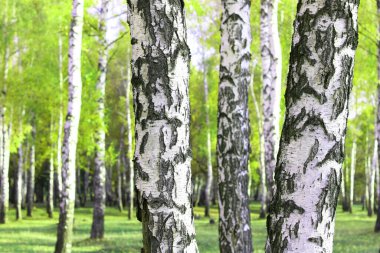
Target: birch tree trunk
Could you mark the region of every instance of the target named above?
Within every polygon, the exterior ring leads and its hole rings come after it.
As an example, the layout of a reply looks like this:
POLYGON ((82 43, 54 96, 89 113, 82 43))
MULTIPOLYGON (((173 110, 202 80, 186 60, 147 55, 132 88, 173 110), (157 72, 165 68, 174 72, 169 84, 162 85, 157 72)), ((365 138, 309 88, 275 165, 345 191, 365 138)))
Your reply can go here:
POLYGON ((28 179, 27 184, 28 182, 27 189, 28 187, 27 194, 27 216, 32 217, 33 208, 34 204, 34 197, 35 177, 35 137, 36 133, 35 124, 36 123, 32 122, 32 139, 29 154, 29 162, 28 179))
POLYGON ((213 179, 212 161, 211 148, 211 141, 209 111, 209 104, 208 100, 209 88, 207 78, 207 74, 206 63, 204 53, 203 56, 203 76, 204 96, 205 110, 207 139, 206 138, 207 144, 207 175, 205 191, 205 217, 210 217, 210 208, 211 190, 213 179))
POLYGON ((357 146, 356 141, 355 139, 352 146, 351 154, 351 158, 350 177, 350 186, 349 205, 349 212, 352 213, 354 197, 354 190, 355 178, 356 160, 356 150, 357 146))
MULTIPOLYGON (((376 168, 379 174, 380 158, 380 41, 378 38, 377 57, 377 72, 378 76, 377 91, 377 112, 376 116, 375 133, 375 137, 377 141, 377 145, 378 159, 377 168, 376 168)), ((378 187, 377 198, 378 205, 377 212, 377 217, 375 227, 375 232, 380 232, 380 187, 378 187)), ((380 1, 378 0, 377 1, 377 7, 378 25, 377 23, 378 28, 377 35, 379 39, 380 33, 380 1)), ((380 185, 379 181, 377 184, 380 185)))
POLYGON ((260 148, 259 152, 260 156, 260 182, 261 194, 262 196, 260 202, 261 202, 260 213, 259 217, 263 219, 264 218, 266 217, 267 209, 267 203, 268 199, 267 194, 266 176, 265 157, 265 151, 264 153, 265 147, 264 145, 265 143, 263 131, 263 122, 260 111, 258 102, 254 93, 253 80, 253 74, 251 80, 250 85, 250 91, 254 106, 257 117, 259 137, 259 142, 260 148))
POLYGON ((105 187, 106 179, 105 156, 105 135, 104 112, 104 106, 108 57, 107 41, 106 38, 107 26, 106 22, 108 10, 109 0, 102 0, 100 9, 99 10, 99 25, 98 29, 100 36, 99 41, 100 51, 99 49, 98 71, 99 75, 96 89, 98 93, 97 110, 97 115, 99 122, 98 127, 95 131, 95 139, 96 143, 95 156, 94 185, 94 197, 93 219, 91 233, 91 239, 101 239, 104 235, 104 218, 106 195, 106 185, 105 187))
MULTIPOLYGON (((7 124, 6 115, 7 111, 5 106, 7 91, 7 82, 8 78, 9 66, 10 49, 8 45, 5 45, 4 66, 3 84, 1 88, 1 92, 0 117, 0 157, 0 224, 4 224, 8 221, 9 198, 9 169, 10 147, 10 142, 12 127, 11 120, 7 124)), ((7 14, 8 10, 8 0, 6 0, 4 6, 5 13, 4 20, 4 24, 8 24, 8 18, 7 14)), ((4 29, 4 38, 8 30, 4 29)))
POLYGON ((135 122, 135 149, 134 164, 136 172, 136 184, 138 203, 138 219, 142 221, 143 231, 143 253, 158 252, 198 252, 193 221, 193 211, 191 203, 192 190, 191 179, 191 154, 189 133, 190 129, 189 74, 190 51, 187 45, 187 39, 183 1, 156 0, 148 1, 130 0, 128 3, 131 14, 129 21, 132 41, 132 79, 134 100, 135 122))
POLYGON ((279 125, 281 93, 281 81, 282 63, 280 39, 278 32, 277 11, 278 13, 278 0, 261 0, 260 30, 261 52, 262 64, 263 86, 262 95, 263 93, 263 124, 264 144, 266 178, 268 190, 267 199, 268 205, 272 198, 274 191, 274 173, 276 165, 276 158, 278 150, 279 140, 279 125))
POLYGON ((69 84, 69 92, 68 107, 64 132, 62 155, 62 190, 60 204, 60 213, 59 222, 57 230, 57 240, 55 248, 55 253, 70 253, 72 249, 72 240, 74 213, 76 182, 75 178, 76 164, 76 153, 81 106, 81 93, 82 89, 81 72, 81 49, 82 41, 83 19, 84 9, 83 0, 73 0, 71 27, 69 35, 69 64, 68 68, 69 84))
POLYGON ((341 166, 344 160, 344 149, 348 112, 348 99, 351 91, 355 50, 358 42, 357 23, 357 17, 358 1, 354 0, 343 1, 337 0, 318 0, 314 1, 300 0, 298 4, 296 19, 294 23, 294 32, 291 52, 286 97, 286 115, 280 143, 278 159, 275 174, 276 192, 269 209, 268 223, 268 235, 267 252, 279 253, 286 252, 332 252, 335 221, 335 215, 342 176, 341 166))
MULTIPOLYGON (((130 99, 131 88, 130 85, 130 71, 129 66, 127 66, 126 71, 125 80, 126 102, 125 107, 126 105, 126 114, 127 118, 126 127, 127 140, 128 140, 127 144, 125 148, 127 153, 125 158, 126 158, 125 162, 127 163, 127 167, 129 168, 129 192, 128 219, 131 220, 132 212, 133 214, 134 202, 134 177, 135 179, 134 173, 134 169, 132 157, 133 155, 133 150, 132 144, 133 146, 132 137, 132 122, 131 118, 130 99)), ((130 62, 130 58, 128 53, 127 62, 130 62)))
POLYGON ((251 76, 251 70, 250 66, 251 56, 250 49, 251 41, 250 18, 250 1, 242 0, 232 1, 222 0, 221 41, 220 53, 221 55, 218 112, 218 126, 217 149, 219 196, 219 244, 220 252, 253 252, 250 222, 250 216, 248 192, 248 183, 249 177, 248 172, 250 132, 248 108, 248 92, 251 76))
POLYGON ((62 97, 63 91, 63 63, 62 42, 62 36, 63 35, 59 34, 59 92, 60 100, 59 117, 58 128, 57 149, 57 171, 56 169, 57 177, 58 201, 60 201, 62 193, 62 155, 62 143, 63 121, 63 101, 62 97))
POLYGON ((49 218, 53 218, 54 202, 54 160, 53 153, 54 152, 50 151, 49 170, 49 180, 47 200, 47 211, 49 218))
POLYGON ((124 165, 124 158, 123 160, 124 152, 124 126, 123 124, 120 131, 119 150, 119 155, 116 168, 117 168, 117 187, 116 192, 117 190, 117 196, 118 208, 121 213, 123 210, 123 204, 122 185, 122 168, 124 165))
POLYGON ((18 164, 15 175, 15 192, 14 190, 15 198, 16 216, 16 220, 21 220, 22 218, 22 194, 23 174, 23 167, 24 163, 23 158, 23 146, 22 142, 21 142, 18 148, 18 164))

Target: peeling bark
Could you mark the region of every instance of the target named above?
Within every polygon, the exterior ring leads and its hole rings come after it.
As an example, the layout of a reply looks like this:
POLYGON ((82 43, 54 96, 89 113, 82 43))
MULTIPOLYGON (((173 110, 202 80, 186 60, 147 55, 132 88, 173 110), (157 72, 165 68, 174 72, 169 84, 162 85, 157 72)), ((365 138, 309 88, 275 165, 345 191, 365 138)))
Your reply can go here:
POLYGON ((281 138, 275 174, 276 192, 270 207, 267 222, 268 235, 267 252, 279 253, 286 252, 332 252, 335 221, 335 215, 342 176, 341 166, 344 160, 344 147, 348 113, 348 100, 352 85, 354 58, 358 41, 357 22, 357 11, 359 2, 355 0, 342 1, 338 0, 319 0, 315 1, 299 0, 294 28, 286 95, 286 115, 281 138))
POLYGON ((108 7, 110 2, 109 0, 102 0, 99 12, 99 25, 98 30, 100 35, 99 42, 100 49, 99 54, 98 68, 99 76, 96 88, 99 96, 97 103, 97 115, 99 122, 98 127, 95 131, 95 139, 96 143, 95 154, 94 187, 94 198, 93 219, 91 233, 91 239, 101 239, 104 235, 104 218, 106 195, 106 185, 105 150, 105 136, 104 113, 104 104, 106 83, 106 79, 108 59, 108 53, 106 36, 107 28, 106 20, 107 20, 108 7))
POLYGON ((227 0, 222 0, 221 40, 220 55, 221 53, 218 116, 217 156, 218 166, 219 202, 219 244, 220 252, 230 253, 235 252, 253 252, 251 232, 248 190, 248 183, 249 177, 248 172, 250 132, 248 108, 248 92, 251 76, 251 56, 250 49, 251 41, 250 18, 250 1, 242 0, 233 1, 227 0))
POLYGON ((281 81, 282 63, 280 39, 278 32, 277 11, 278 13, 278 0, 261 0, 260 30, 261 52, 262 65, 263 85, 262 96, 263 94, 263 127, 264 141, 265 163, 266 178, 268 191, 267 198, 268 205, 272 198, 274 193, 274 174, 279 142, 279 127, 281 92, 281 81))
POLYGON ((81 71, 81 53, 82 37, 83 23, 84 5, 83 0, 73 0, 73 4, 71 26, 69 36, 69 64, 68 68, 69 84, 69 94, 68 107, 64 131, 62 154, 62 190, 60 204, 60 213, 59 222, 57 230, 57 241, 55 247, 55 253, 70 253, 72 249, 72 239, 74 215, 75 197, 76 181, 75 177, 76 165, 76 153, 81 106, 81 94, 82 90, 81 71))
POLYGON ((132 41, 132 80, 134 100, 135 122, 135 147, 134 166, 136 173, 135 177, 138 201, 138 219, 142 221, 143 233, 143 253, 160 252, 198 252, 193 221, 191 198, 192 193, 191 180, 191 153, 189 135, 190 128, 189 83, 189 70, 190 52, 187 44, 185 18, 183 1, 155 0, 150 1, 136 0, 128 0, 131 15, 129 19, 132 41))

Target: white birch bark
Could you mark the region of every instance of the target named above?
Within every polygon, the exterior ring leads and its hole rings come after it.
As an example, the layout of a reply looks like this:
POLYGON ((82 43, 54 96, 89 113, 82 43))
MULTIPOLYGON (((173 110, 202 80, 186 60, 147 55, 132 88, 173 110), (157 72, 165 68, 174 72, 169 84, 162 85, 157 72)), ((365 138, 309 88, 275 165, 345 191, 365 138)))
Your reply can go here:
MULTIPOLYGON (((266 179, 267 173, 266 175, 265 158, 265 151, 264 153, 265 147, 265 143, 263 131, 263 121, 261 116, 261 112, 259 108, 259 104, 254 93, 253 80, 253 73, 252 75, 250 85, 250 91, 252 99, 254 104, 255 112, 257 116, 259 139, 259 151, 260 173, 260 180, 261 198, 260 202, 261 204, 259 217, 261 218, 265 218, 266 217, 267 209, 267 190, 266 179)), ((254 69, 253 67, 252 72, 254 69)))
POLYGON ((211 140, 210 127, 209 104, 209 87, 207 79, 207 73, 206 62, 204 52, 203 53, 203 77, 204 95, 205 111, 206 123, 206 133, 207 137, 206 141, 207 155, 207 174, 205 190, 205 217, 209 217, 210 215, 210 206, 211 194, 211 190, 213 179, 212 159, 211 148, 211 140))
POLYGON ((16 217, 16 220, 21 220, 22 218, 22 194, 23 174, 23 167, 24 163, 23 158, 23 143, 21 142, 18 148, 18 163, 15 175, 15 187, 14 191, 15 197, 16 217))
POLYGON ((48 178, 48 193, 47 197, 46 210, 48 214, 49 218, 53 218, 54 202, 54 164, 53 139, 52 135, 53 131, 53 117, 51 117, 50 134, 50 139, 51 145, 50 143, 51 148, 50 152, 48 178))
MULTIPOLYGON (((378 0, 377 1, 377 15, 378 19, 377 30, 378 41, 377 50, 377 99, 377 111, 376 116, 375 133, 375 137, 377 141, 377 150, 378 154, 377 158, 377 166, 376 170, 379 175, 380 157, 380 38, 380 1, 378 0)), ((380 232, 380 183, 378 180, 377 185, 378 183, 377 201, 378 205, 377 212, 377 217, 375 227, 375 232, 380 232)))
POLYGON ((94 187, 94 198, 93 219, 91 233, 91 239, 101 239, 104 235, 104 218, 106 195, 106 179, 105 156, 105 130, 104 117, 105 97, 106 81, 108 58, 108 53, 106 36, 107 28, 107 19, 108 9, 110 1, 108 0, 101 0, 101 5, 99 9, 99 24, 98 31, 100 36, 99 39, 99 49, 98 72, 99 75, 96 87, 98 96, 97 105, 97 115, 99 122, 96 130, 95 131, 95 139, 96 143, 95 154, 94 187))
POLYGON ((28 187, 27 194, 27 216, 32 217, 33 210, 34 204, 34 198, 35 178, 35 138, 36 132, 34 120, 33 119, 32 126, 32 137, 31 144, 29 152, 29 167, 28 174, 27 189, 28 187))
POLYGON ((61 198, 62 186, 62 143, 63 121, 63 95, 62 97, 63 91, 63 63, 62 42, 62 36, 63 35, 59 34, 58 42, 59 46, 59 96, 60 100, 59 111, 58 132, 57 141, 57 158, 56 156, 57 162, 57 169, 56 167, 57 181, 58 200, 59 202, 61 198))
POLYGON ((343 1, 337 0, 318 0, 314 1, 300 0, 298 4, 296 19, 294 23, 294 32, 289 67, 286 96, 286 115, 280 143, 278 158, 275 173, 276 192, 269 208, 268 225, 268 237, 267 252, 279 253, 288 252, 332 252, 335 221, 335 215, 342 176, 341 166, 344 160, 344 152, 345 136, 347 124, 349 95, 352 88, 352 80, 355 51, 358 43, 357 20, 358 1, 354 0, 343 1))
MULTIPOLYGON (((132 125, 131 113, 130 100, 131 89, 130 76, 130 66, 128 65, 126 69, 124 87, 125 85, 126 98, 126 102, 125 106, 126 112, 126 129, 125 129, 127 136, 127 143, 125 148, 126 150, 126 159, 125 161, 128 168, 129 176, 129 189, 128 194, 129 192, 128 215, 128 219, 131 219, 134 207, 134 177, 135 179, 134 173, 133 158, 132 125)), ((130 62, 130 58, 129 53, 127 57, 127 62, 130 62)))
POLYGON ((356 152, 357 146, 356 141, 355 139, 352 145, 351 154, 350 174, 350 186, 349 205, 349 212, 352 213, 354 197, 354 191, 355 179, 356 161, 356 152))
POLYGON ((278 5, 278 0, 261 0, 260 30, 261 51, 262 65, 263 87, 262 93, 263 97, 262 103, 263 107, 263 125, 265 161, 266 176, 268 191, 267 197, 268 204, 271 200, 274 192, 274 172, 275 168, 279 142, 279 125, 281 93, 281 77, 282 67, 281 46, 278 31, 278 23, 277 19, 278 5))
POLYGON ((73 0, 72 16, 71 25, 69 36, 69 64, 68 68, 69 84, 69 94, 67 114, 64 130, 64 135, 62 153, 62 188, 60 204, 60 213, 59 222, 57 230, 57 240, 55 248, 55 253, 70 253, 72 249, 72 239, 75 201, 76 179, 76 153, 81 106, 81 94, 82 90, 81 71, 81 58, 82 36, 83 24, 84 4, 83 0, 73 0))
POLYGON ((156 0, 148 1, 130 0, 128 3, 131 14, 129 20, 132 42, 132 80, 134 100, 135 122, 135 147, 134 166, 136 173, 135 177, 138 201, 138 211, 137 215, 143 226, 143 252, 184 252, 193 253, 198 252, 193 221, 191 198, 192 193, 191 176, 191 154, 189 133, 190 129, 189 74, 190 51, 187 45, 184 5, 183 1, 156 0))
POLYGON ((242 0, 222 0, 221 41, 220 53, 221 55, 218 112, 218 126, 217 149, 219 195, 219 244, 220 252, 253 252, 251 232, 248 190, 248 183, 249 177, 248 172, 250 132, 248 108, 248 92, 251 76, 251 56, 250 49, 251 41, 250 18, 250 1, 242 0))

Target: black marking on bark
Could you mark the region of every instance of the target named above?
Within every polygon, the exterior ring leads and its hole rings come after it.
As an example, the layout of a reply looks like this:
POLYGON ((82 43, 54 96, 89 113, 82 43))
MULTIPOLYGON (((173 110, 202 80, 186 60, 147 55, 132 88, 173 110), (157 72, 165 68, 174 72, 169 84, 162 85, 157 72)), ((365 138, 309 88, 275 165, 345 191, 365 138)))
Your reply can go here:
POLYGON ((308 238, 308 241, 316 244, 321 247, 322 247, 323 243, 323 241, 322 237, 318 236, 320 237, 314 237, 308 238))
POLYGON ((148 174, 144 171, 143 170, 143 169, 138 162, 135 161, 134 163, 134 167, 136 171, 138 176, 144 181, 147 181, 148 183, 149 179, 150 179, 148 174))
POLYGON ((343 140, 339 140, 341 141, 337 141, 332 148, 328 151, 326 155, 322 161, 318 162, 316 166, 319 167, 323 165, 325 163, 330 160, 336 161, 338 163, 342 163, 344 160, 344 149, 343 140))
POLYGON ((143 154, 145 151, 145 147, 147 143, 149 136, 149 132, 147 132, 143 137, 141 142, 140 149, 140 154, 143 154))
POLYGON ((304 164, 303 171, 304 175, 306 172, 306 170, 309 163, 314 159, 318 152, 319 147, 319 143, 318 139, 315 139, 315 142, 311 148, 309 155, 307 159, 304 164))

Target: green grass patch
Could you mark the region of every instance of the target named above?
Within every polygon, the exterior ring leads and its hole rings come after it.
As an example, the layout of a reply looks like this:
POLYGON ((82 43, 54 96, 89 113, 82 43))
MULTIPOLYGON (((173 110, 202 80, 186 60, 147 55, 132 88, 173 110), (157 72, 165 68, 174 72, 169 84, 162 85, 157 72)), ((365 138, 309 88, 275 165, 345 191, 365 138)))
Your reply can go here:
MULTIPOLYGON (((78 208, 75 213, 73 252, 84 252, 88 253, 99 252, 124 252, 139 253, 142 239, 140 223, 136 220, 128 221, 126 212, 120 213, 116 208, 107 208, 105 223, 105 239, 96 241, 89 239, 92 219, 92 208, 78 208)), ((56 237, 56 228, 58 216, 57 212, 54 213, 54 219, 49 219, 43 207, 39 207, 34 209, 34 214, 33 218, 27 217, 20 221, 15 221, 15 212, 12 208, 10 212, 10 221, 4 225, 0 225, 0 252, 36 252, 41 253, 46 252, 53 253, 56 237)), ((338 208, 335 237, 334 242, 334 252, 349 253, 379 252, 380 244, 380 235, 373 232, 375 217, 367 217, 366 212, 361 210, 361 207, 355 206, 353 214, 343 213, 340 207, 338 208)), ((216 208, 211 208, 211 215, 215 220, 217 224, 210 224, 209 219, 203 218, 195 221, 198 245, 201 253, 215 253, 219 251, 218 246, 218 231, 217 220, 218 214, 216 208)), ((252 226, 255 252, 264 252, 264 248, 266 237, 265 219, 258 219, 259 206, 256 203, 251 206, 252 226)), ((196 207, 195 214, 202 216, 204 209, 196 207)))

